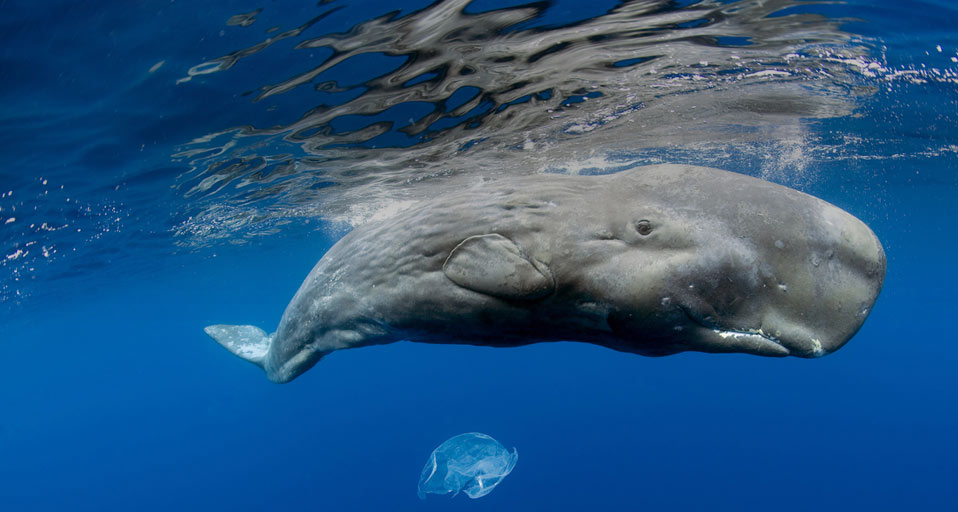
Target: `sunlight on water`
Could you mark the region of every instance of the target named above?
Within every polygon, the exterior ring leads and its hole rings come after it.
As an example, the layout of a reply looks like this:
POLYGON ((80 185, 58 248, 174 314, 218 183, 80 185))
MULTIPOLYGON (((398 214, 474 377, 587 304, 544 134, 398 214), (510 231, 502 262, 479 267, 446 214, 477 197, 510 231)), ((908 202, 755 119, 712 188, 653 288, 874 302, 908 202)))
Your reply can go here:
MULTIPOLYGON (((509 174, 552 172, 608 172, 661 161, 674 161, 677 147, 695 154, 695 163, 718 164, 731 152, 748 153, 758 146, 771 153, 761 176, 783 182, 806 179, 810 151, 804 120, 851 115, 860 96, 873 93, 880 80, 928 80, 930 71, 888 70, 878 61, 872 44, 840 29, 842 21, 809 12, 807 3, 790 1, 699 2, 683 6, 668 1, 627 1, 602 15, 557 26, 535 26, 550 6, 539 4, 475 13, 464 0, 440 2, 405 16, 384 15, 359 24, 346 31, 306 38, 305 31, 340 7, 333 7, 295 28, 274 34, 256 44, 194 66, 180 82, 187 88, 191 79, 218 73, 227 75, 261 52, 305 71, 271 77, 243 95, 271 110, 278 95, 298 94, 299 118, 281 125, 232 127, 194 140, 174 156, 190 164, 191 171, 180 177, 177 188, 194 203, 191 218, 175 228, 183 243, 202 244, 242 232, 254 235, 281 217, 318 217, 351 225, 468 182, 509 174), (295 39, 295 45, 277 46, 285 38, 295 39), (654 154, 664 147, 671 156, 654 154)), ((956 73, 935 71, 936 77, 954 80, 956 73)))
MULTIPOLYGON (((157 105, 138 103, 158 124, 171 117, 162 141, 149 153, 151 139, 102 130, 61 142, 62 164, 44 167, 45 175, 4 175, 0 200, 3 252, 0 256, 0 300, 16 302, 30 293, 31 281, 81 277, 124 260, 130 248, 202 250, 276 236, 306 222, 336 236, 361 223, 395 214, 424 198, 500 176, 543 173, 602 174, 654 163, 688 163, 728 168, 800 188, 820 180, 820 162, 958 154, 955 140, 890 151, 883 132, 825 137, 813 128, 818 120, 867 117, 875 97, 895 102, 902 87, 953 88, 958 84, 958 48, 937 43, 926 48, 926 61, 901 66, 887 64, 885 42, 852 33, 857 21, 846 14, 829 15, 829 3, 772 0, 675 2, 655 0, 569 6, 547 1, 486 11, 467 0, 446 0, 416 10, 373 13, 349 3, 328 2, 288 11, 269 5, 204 20, 200 42, 185 44, 186 55, 143 51, 141 70, 111 95, 152 85, 157 105), (229 120, 197 129, 196 117, 229 120), (205 56, 210 47, 229 50, 205 56)), ((122 111, 108 97, 34 124, 72 126, 89 114, 122 111)), ((8 155, 13 163, 37 168, 36 149, 8 155)))

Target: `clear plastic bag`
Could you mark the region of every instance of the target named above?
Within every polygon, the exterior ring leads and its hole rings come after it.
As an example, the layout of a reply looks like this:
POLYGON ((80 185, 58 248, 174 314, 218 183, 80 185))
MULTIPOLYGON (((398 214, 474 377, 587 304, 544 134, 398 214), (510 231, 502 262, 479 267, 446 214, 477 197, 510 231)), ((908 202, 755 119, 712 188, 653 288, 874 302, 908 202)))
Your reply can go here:
POLYGON ((517 449, 511 453, 495 439, 483 433, 465 433, 450 438, 433 451, 422 472, 418 488, 419 499, 425 499, 426 494, 450 494, 454 496, 461 491, 473 499, 484 496, 492 491, 513 469, 518 459, 517 449))

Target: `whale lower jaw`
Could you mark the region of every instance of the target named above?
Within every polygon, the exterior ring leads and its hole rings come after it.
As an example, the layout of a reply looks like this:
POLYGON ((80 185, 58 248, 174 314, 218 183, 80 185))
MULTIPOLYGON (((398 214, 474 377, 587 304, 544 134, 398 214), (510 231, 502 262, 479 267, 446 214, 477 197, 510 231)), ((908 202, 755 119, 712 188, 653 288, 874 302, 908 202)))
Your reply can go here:
POLYGON ((741 351, 756 354, 768 356, 786 356, 791 355, 791 351, 783 344, 778 340, 763 333, 761 329, 753 331, 740 331, 732 330, 710 329, 713 333, 733 347, 741 347, 741 351))
POLYGON ((705 352, 736 352, 775 357, 794 356, 804 358, 817 358, 827 354, 822 341, 814 336, 793 336, 785 337, 773 336, 761 328, 755 329, 725 329, 710 320, 699 319, 688 307, 682 307, 683 312, 695 328, 696 337, 692 340, 690 349, 705 352))
POLYGON ((829 353, 824 349, 822 341, 813 337, 805 341, 797 342, 793 340, 787 340, 770 336, 761 329, 751 330, 732 330, 722 329, 700 325, 700 330, 695 349, 707 352, 743 352, 757 355, 777 357, 794 356, 804 358, 818 358, 829 353))

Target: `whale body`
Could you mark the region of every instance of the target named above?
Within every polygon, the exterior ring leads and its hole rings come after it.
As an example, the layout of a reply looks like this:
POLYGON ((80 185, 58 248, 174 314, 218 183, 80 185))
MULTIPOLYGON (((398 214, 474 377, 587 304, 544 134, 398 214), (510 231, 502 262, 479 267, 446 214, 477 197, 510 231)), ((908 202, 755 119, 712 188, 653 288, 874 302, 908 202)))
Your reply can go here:
POLYGON ((650 357, 689 351, 815 358, 839 349, 860 329, 880 293, 887 261, 877 237, 863 222, 829 203, 790 188, 732 172, 696 166, 655 165, 604 176, 537 175, 494 180, 425 201, 390 218, 360 226, 341 239, 315 265, 287 307, 274 334, 247 325, 212 325, 204 331, 234 354, 261 367, 273 382, 289 382, 335 350, 402 341, 508 347, 548 341, 581 341, 650 357))

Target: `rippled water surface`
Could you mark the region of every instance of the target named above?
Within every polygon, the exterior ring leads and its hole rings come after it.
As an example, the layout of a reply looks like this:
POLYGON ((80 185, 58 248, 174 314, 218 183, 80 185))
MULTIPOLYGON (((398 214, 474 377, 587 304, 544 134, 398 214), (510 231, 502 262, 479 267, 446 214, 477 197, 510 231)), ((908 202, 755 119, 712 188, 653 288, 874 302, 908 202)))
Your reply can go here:
MULTIPOLYGON (((69 18, 49 18, 22 3, 8 4, 5 96, 9 98, 1 132, 6 150, 0 213, 4 227, 0 295, 11 302, 39 292, 34 282, 88 276, 90 271, 123 262, 140 246, 157 254, 246 242, 317 221, 332 237, 372 217, 390 215, 425 197, 475 181, 516 174, 613 172, 652 162, 685 162, 724 167, 799 186, 816 182, 823 161, 893 157, 885 147, 890 134, 856 121, 852 130, 822 121, 882 116, 881 103, 895 102, 904 89, 930 95, 952 90, 958 80, 953 47, 902 59, 868 25, 854 5, 779 0, 723 2, 543 2, 520 5, 456 0, 402 6, 362 2, 278 3, 243 11, 237 1, 195 6, 145 2, 106 9, 89 6, 83 13, 102 38, 86 39, 69 18), (52 50, 39 61, 29 59, 31 47, 52 50)), ((903 152, 956 153, 955 139, 946 136, 903 152)), ((954 112, 938 111, 943 127, 954 123, 954 112)))
POLYGON ((234 74, 250 88, 242 93, 269 119, 199 137, 175 155, 192 167, 176 183, 185 196, 199 203, 216 202, 176 228, 183 235, 235 236, 238 225, 250 234, 282 218, 318 215, 355 224, 385 209, 477 179, 546 172, 607 172, 664 158, 656 149, 679 147, 696 152, 699 161, 722 159, 728 152, 760 141, 783 145, 802 144, 801 119, 849 115, 859 95, 869 93, 865 77, 882 68, 869 56, 866 42, 840 29, 840 20, 802 11, 796 2, 702 2, 689 5, 657 1, 625 2, 575 14, 586 17, 550 23, 548 2, 486 11, 463 1, 440 2, 408 14, 392 13, 356 24, 347 31, 308 36, 309 29, 339 9, 333 6, 293 30, 271 34, 256 44, 193 66, 179 84, 215 73, 234 74), (261 74, 251 77, 257 58, 290 63, 264 83, 261 74), (296 44, 276 47, 281 38, 293 38, 296 44))

